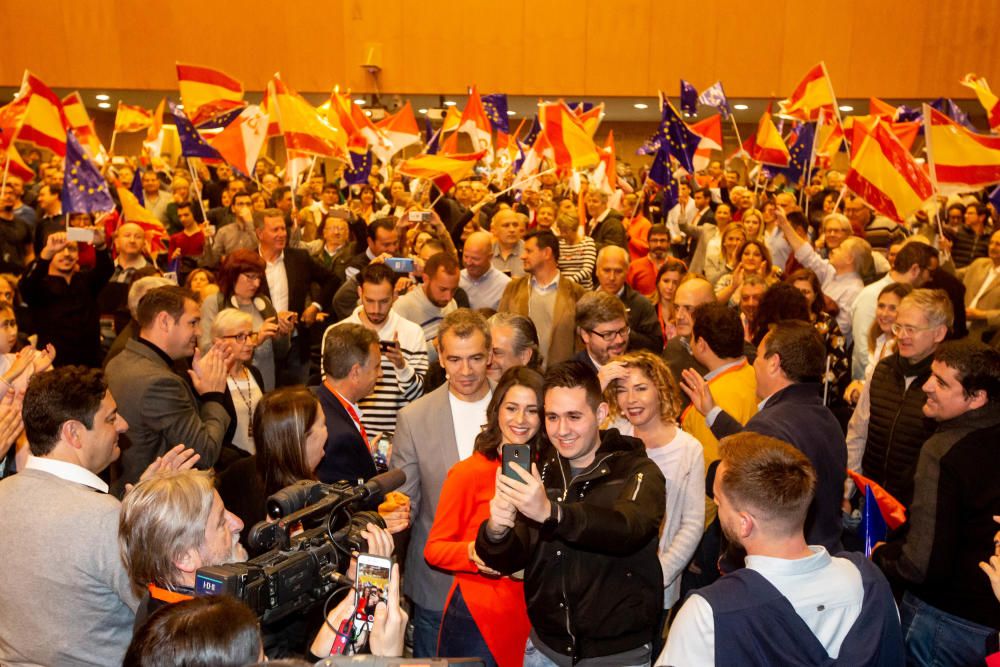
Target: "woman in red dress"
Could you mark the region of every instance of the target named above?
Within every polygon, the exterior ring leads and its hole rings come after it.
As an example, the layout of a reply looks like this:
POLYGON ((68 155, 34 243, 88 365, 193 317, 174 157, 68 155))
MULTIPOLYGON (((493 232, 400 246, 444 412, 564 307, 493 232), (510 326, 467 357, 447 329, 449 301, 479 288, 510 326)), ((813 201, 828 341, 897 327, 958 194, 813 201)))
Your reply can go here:
POLYGON ((434 522, 425 548, 424 557, 430 565, 455 574, 444 613, 439 637, 438 654, 443 657, 481 657, 487 666, 512 667, 523 663, 524 648, 530 629, 522 581, 500 576, 484 565, 475 552, 474 545, 480 526, 489 516, 489 504, 494 494, 504 444, 531 444, 536 460, 543 401, 543 379, 537 371, 524 367, 513 367, 501 377, 487 409, 487 424, 477 437, 473 455, 452 467, 445 481, 434 522))

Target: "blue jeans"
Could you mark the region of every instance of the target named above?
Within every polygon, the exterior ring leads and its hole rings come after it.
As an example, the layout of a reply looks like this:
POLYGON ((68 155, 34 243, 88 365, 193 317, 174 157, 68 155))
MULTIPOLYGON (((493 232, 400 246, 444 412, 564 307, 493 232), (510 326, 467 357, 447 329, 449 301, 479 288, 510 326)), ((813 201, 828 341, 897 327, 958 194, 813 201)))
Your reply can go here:
POLYGON ((412 603, 413 613, 412 621, 413 627, 413 658, 428 658, 437 656, 437 645, 443 612, 427 609, 412 603))
MULTIPOLYGON (((559 667, 559 665, 553 661, 535 646, 529 636, 525 649, 523 667, 559 667)), ((633 661, 619 661, 615 660, 615 656, 606 656, 602 658, 592 659, 598 661, 602 664, 628 665, 630 667, 649 667, 651 660, 650 651, 650 644, 647 644, 643 647, 626 653, 644 653, 645 657, 641 662, 637 663, 633 661)), ((585 659, 581 664, 586 665, 589 659, 585 659)), ((626 654, 616 654, 620 656, 626 654)))
POLYGON ((477 657, 483 660, 485 667, 498 667, 492 655, 462 596, 460 588, 456 587, 442 619, 438 647, 438 656, 443 657, 477 657))
POLYGON ((997 631, 942 611, 924 602, 909 592, 905 592, 901 607, 901 619, 908 664, 923 667, 978 665, 984 664, 987 651, 987 641, 997 631))

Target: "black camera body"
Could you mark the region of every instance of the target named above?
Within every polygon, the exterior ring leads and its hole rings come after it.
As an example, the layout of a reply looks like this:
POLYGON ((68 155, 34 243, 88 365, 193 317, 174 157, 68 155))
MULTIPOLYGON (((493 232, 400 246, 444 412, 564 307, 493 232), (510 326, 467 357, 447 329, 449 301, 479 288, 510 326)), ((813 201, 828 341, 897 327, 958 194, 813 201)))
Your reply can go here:
POLYGON ((354 487, 344 482, 333 484, 305 481, 286 487, 268 499, 268 510, 271 518, 254 525, 247 540, 254 553, 265 552, 247 562, 203 567, 197 571, 195 590, 198 595, 229 595, 243 602, 266 623, 276 621, 327 597, 338 588, 353 583, 346 575, 352 552, 366 552, 366 542, 361 533, 369 523, 385 528, 383 519, 375 511, 357 511, 360 503, 369 498, 396 488, 406 479, 398 470, 371 479, 365 486, 354 487))

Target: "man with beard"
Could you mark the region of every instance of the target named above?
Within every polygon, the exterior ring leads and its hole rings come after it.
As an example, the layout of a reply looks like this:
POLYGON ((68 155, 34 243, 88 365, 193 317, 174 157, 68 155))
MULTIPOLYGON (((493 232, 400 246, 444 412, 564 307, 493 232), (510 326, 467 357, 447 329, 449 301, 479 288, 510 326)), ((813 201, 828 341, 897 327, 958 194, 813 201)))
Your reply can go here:
POLYGON ((424 282, 398 299, 394 306, 395 313, 404 318, 416 323, 423 329, 425 341, 427 342, 430 361, 436 361, 438 357, 436 349, 433 345, 444 317, 458 308, 454 296, 460 281, 460 270, 457 258, 446 252, 441 252, 430 257, 424 267, 424 282))
POLYGON ((119 399, 119 411, 130 424, 129 447, 123 451, 121 476, 115 484, 135 483, 144 469, 153 461, 176 445, 183 443, 201 456, 197 467, 210 469, 217 461, 231 417, 224 406, 227 370, 230 361, 218 345, 204 355, 196 349, 200 329, 201 311, 196 296, 188 290, 180 287, 162 287, 150 291, 139 303, 136 315, 140 336, 127 342, 124 350, 108 363, 106 371, 109 387, 119 399), (190 382, 176 374, 171 368, 174 362, 193 356, 190 382))
POLYGON ((56 365, 82 365, 95 368, 100 368, 103 355, 100 343, 100 321, 97 296, 112 275, 113 267, 110 255, 104 244, 103 230, 99 227, 95 230, 96 264, 94 270, 83 272, 79 270, 79 251, 77 243, 69 241, 65 232, 55 232, 49 236, 36 261, 31 264, 19 286, 24 299, 31 309, 39 346, 54 345, 58 353, 56 365))
POLYGON ((248 555, 238 540, 244 524, 237 516, 226 510, 222 500, 215 488, 212 472, 185 470, 161 473, 139 483, 125 497, 122 504, 118 536, 123 560, 136 595, 142 598, 136 614, 136 627, 140 627, 150 615, 162 606, 193 597, 197 570, 202 567, 245 561, 248 555))
POLYGON ((715 664, 717 654, 730 664, 821 664, 830 661, 854 665, 898 665, 903 663, 903 645, 899 619, 888 582, 875 566, 857 552, 834 557, 823 547, 807 543, 802 529, 817 486, 816 472, 804 455, 783 441, 752 433, 742 433, 722 441, 721 460, 714 482, 714 495, 723 532, 730 541, 746 549, 746 568, 733 572, 690 596, 676 617, 657 665, 692 665, 715 664))
POLYGON ((613 358, 624 354, 629 344, 630 333, 625 306, 619 298, 604 291, 596 291, 585 294, 577 303, 575 320, 578 334, 585 346, 574 358, 590 367, 595 373, 599 373, 613 358))
POLYGON ((661 224, 656 224, 649 228, 648 239, 649 250, 647 255, 633 261, 629 264, 626 276, 626 282, 637 292, 647 297, 651 297, 656 292, 656 277, 659 270, 669 256, 670 246, 670 236, 666 226, 661 224))

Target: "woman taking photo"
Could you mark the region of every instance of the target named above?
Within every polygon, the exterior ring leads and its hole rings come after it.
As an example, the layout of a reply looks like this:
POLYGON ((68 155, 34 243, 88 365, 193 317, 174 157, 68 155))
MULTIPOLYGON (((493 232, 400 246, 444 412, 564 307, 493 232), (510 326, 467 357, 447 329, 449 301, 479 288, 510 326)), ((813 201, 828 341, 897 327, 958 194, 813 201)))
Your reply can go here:
POLYGON ((705 465, 702 445, 695 437, 681 430, 677 423, 681 407, 680 390, 669 369, 661 358, 648 351, 630 352, 617 360, 627 369, 625 377, 614 380, 604 392, 614 416, 626 418, 633 425, 633 436, 642 440, 648 456, 662 471, 666 480, 666 517, 661 529, 658 553, 663 573, 665 621, 667 613, 679 599, 681 574, 691 559, 704 531, 705 505, 705 465))
POLYGON ((508 444, 531 444, 537 459, 543 399, 543 378, 537 371, 524 367, 513 367, 503 374, 487 408, 487 423, 476 439, 474 454, 451 468, 443 486, 437 513, 426 544, 424 557, 431 566, 454 572, 455 576, 443 616, 439 637, 438 655, 445 657, 475 656, 483 659, 486 665, 505 667, 523 664, 525 646, 530 629, 522 582, 500 576, 482 563, 474 548, 479 527, 489 516, 502 456, 502 448, 508 444))
POLYGON ((202 332, 200 346, 207 351, 211 342, 211 324, 219 312, 228 308, 233 308, 250 314, 257 335, 256 348, 254 352, 254 364, 260 371, 263 378, 265 392, 273 389, 275 385, 275 358, 284 356, 290 343, 289 335, 292 326, 291 313, 277 313, 269 298, 262 293, 265 277, 265 263, 262 257, 252 250, 240 249, 234 251, 227 256, 219 272, 219 292, 213 297, 206 298, 202 305, 202 332))
POLYGON ((685 263, 678 259, 669 256, 658 270, 655 283, 656 289, 652 297, 652 302, 655 307, 663 338, 665 344, 676 335, 674 304, 674 299, 677 289, 687 270, 685 263))

